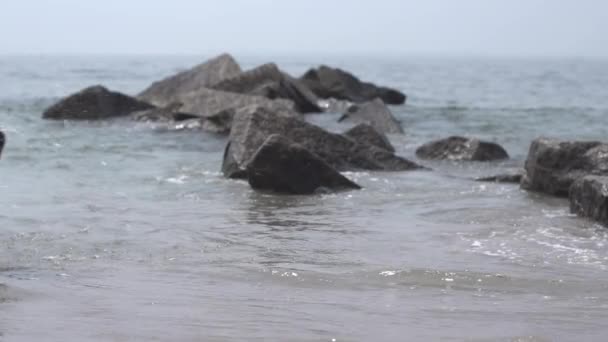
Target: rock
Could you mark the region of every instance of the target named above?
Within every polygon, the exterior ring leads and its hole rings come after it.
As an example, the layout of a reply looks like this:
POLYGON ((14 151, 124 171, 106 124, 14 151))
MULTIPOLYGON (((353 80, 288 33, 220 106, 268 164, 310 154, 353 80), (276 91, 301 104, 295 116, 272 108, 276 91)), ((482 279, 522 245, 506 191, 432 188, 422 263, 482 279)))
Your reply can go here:
POLYGON ((193 119, 200 119, 200 116, 195 115, 181 112, 179 110, 184 104, 177 102, 162 108, 156 108, 135 112, 131 114, 132 118, 137 121, 150 122, 178 122, 193 119))
POLYGON ((272 100, 259 96, 253 96, 240 94, 203 88, 196 91, 185 94, 179 94, 176 99, 184 105, 179 109, 183 112, 190 113, 205 117, 211 116, 228 109, 236 109, 246 107, 252 105, 259 105, 278 110, 287 110, 294 111, 294 105, 291 101, 282 99, 272 100))
POLYGON ((567 197, 572 183, 579 178, 586 175, 608 175, 608 145, 595 141, 562 141, 540 137, 532 142, 525 164, 525 174, 520 185, 524 189, 562 197, 567 197))
POLYGON ((232 108, 226 109, 210 116, 205 117, 202 121, 202 128, 207 131, 220 134, 226 134, 230 133, 231 128, 234 116, 242 112, 248 112, 257 110, 260 107, 264 107, 280 115, 297 117, 298 113, 289 108, 282 106, 268 106, 264 104, 254 104, 238 108, 232 108))
POLYGON ((487 161, 505 159, 509 158, 507 152, 499 145, 495 143, 482 141, 475 139, 456 136, 452 136, 447 138, 430 142, 420 147, 416 151, 416 155, 420 158, 425 159, 446 160, 487 161))
POLYGON ((326 113, 338 113, 342 114, 350 110, 350 109, 354 104, 350 101, 334 99, 333 97, 328 99, 319 99, 318 103, 322 110, 326 113))
POLYGON ((381 99, 378 98, 373 101, 351 106, 347 112, 339 119, 339 122, 345 121, 351 121, 359 123, 368 123, 380 132, 388 134, 403 134, 404 132, 400 122, 395 118, 390 110, 381 99))
POLYGON ((345 132, 344 135, 358 142, 375 146, 386 150, 391 152, 395 152, 394 148, 387 137, 376 129, 370 125, 366 123, 361 123, 345 132))
POLYGON ((231 55, 227 54, 223 54, 206 62, 187 70, 158 81, 154 83, 137 96, 142 100, 146 101, 160 107, 164 107, 177 100, 180 95, 199 90, 202 88, 210 87, 225 79, 236 76, 242 72, 240 67, 231 55))
POLYGON ((129 115, 134 112, 154 108, 152 105, 138 100, 132 97, 116 92, 112 92, 102 86, 92 86, 61 100, 47 109, 43 114, 43 118, 47 119, 68 120, 87 120, 104 119, 129 115))
POLYGON ((523 176, 523 173, 518 173, 514 174, 503 174, 492 176, 486 177, 482 177, 475 179, 475 181, 482 182, 508 183, 514 183, 518 184, 520 183, 523 176))
POLYGON ((249 183, 253 189, 268 190, 281 193, 296 194, 311 194, 321 187, 333 190, 360 189, 358 185, 346 178, 320 158, 301 146, 278 134, 272 134, 263 143, 248 162, 246 167, 249 183))
POLYGON ((213 89, 230 92, 260 96, 272 99, 287 99, 292 101, 295 105, 295 109, 301 113, 314 113, 322 112, 322 108, 318 104, 319 99, 308 89, 297 80, 279 70, 275 63, 269 63, 245 72, 221 82, 214 86, 213 89))
POLYGON ((319 68, 311 69, 304 74, 300 79, 315 94, 323 99, 332 98, 360 103, 374 100, 376 97, 382 99, 385 103, 393 105, 399 105, 405 103, 407 97, 402 93, 393 89, 377 86, 371 83, 363 82, 353 75, 343 70, 324 66, 320 66, 319 68))
POLYGON ((586 175, 588 176, 581 177, 574 181, 569 190, 570 211, 580 216, 590 218, 596 220, 604 225, 608 225, 608 176, 603 176, 586 175))
POLYGON ((246 174, 245 168, 247 162, 270 135, 275 134, 281 134, 318 156, 332 167, 339 171, 360 170, 375 170, 396 171, 418 169, 422 167, 406 159, 399 157, 388 151, 368 144, 360 143, 342 135, 328 132, 297 117, 281 115, 265 107, 251 107, 250 110, 240 112, 235 115, 229 141, 224 154, 224 160, 222 170, 225 176, 231 178, 244 178, 246 174))
POLYGON ((1 130, 0 133, 0 158, 6 142, 6 138, 4 133, 1 130))

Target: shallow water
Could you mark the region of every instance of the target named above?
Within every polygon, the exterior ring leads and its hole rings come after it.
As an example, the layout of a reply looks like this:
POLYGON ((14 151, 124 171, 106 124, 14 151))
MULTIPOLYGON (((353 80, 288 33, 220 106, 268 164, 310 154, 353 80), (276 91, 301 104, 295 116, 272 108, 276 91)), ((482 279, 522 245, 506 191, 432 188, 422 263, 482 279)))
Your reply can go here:
MULTIPOLYGON (((202 61, 207 57, 0 57, 0 125, 9 138, 0 166, 0 336, 7 341, 205 340, 374 341, 420 340, 523 341, 571 340, 604 341, 608 332, 608 229, 568 214, 567 201, 524 192, 515 185, 474 183, 471 178, 521 168, 531 139, 541 135, 582 139, 603 139, 608 133, 608 61, 544 60, 302 58, 238 58, 246 68, 271 60, 298 76, 309 66, 324 63, 347 68, 367 80, 400 88, 409 94, 408 105, 392 108, 405 127, 406 135, 390 137, 400 154, 414 159, 414 149, 425 141, 453 134, 467 134, 501 143, 514 158, 502 163, 421 162, 435 171, 346 173, 365 188, 359 191, 303 196, 277 196, 253 192, 246 183, 224 179, 219 172, 225 138, 197 131, 174 131, 124 120, 101 122, 51 122, 40 120, 41 111, 60 97, 97 82, 132 95, 163 76, 202 61)), ((336 123, 338 115, 310 115, 308 119, 331 130, 342 131, 349 127, 336 123)))

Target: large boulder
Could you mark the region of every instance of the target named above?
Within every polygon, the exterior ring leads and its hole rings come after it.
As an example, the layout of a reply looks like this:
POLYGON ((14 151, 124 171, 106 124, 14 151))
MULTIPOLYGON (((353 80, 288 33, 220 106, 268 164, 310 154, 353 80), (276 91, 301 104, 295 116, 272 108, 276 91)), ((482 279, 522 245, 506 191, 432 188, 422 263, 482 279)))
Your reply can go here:
POLYGON ((86 88, 61 100, 47 109, 43 114, 43 118, 47 119, 68 120, 90 120, 103 119, 115 117, 126 116, 134 112, 154 108, 154 106, 131 97, 120 93, 111 91, 100 85, 86 88))
POLYGON ((230 92, 261 96, 271 99, 287 99, 294 102, 296 110, 301 113, 311 113, 323 111, 319 104, 319 100, 313 93, 297 80, 283 72, 273 63, 268 63, 225 80, 213 86, 213 89, 230 92))
POLYGON ((231 55, 227 54, 223 54, 206 62, 187 70, 168 77, 162 80, 155 82, 145 90, 139 94, 139 98, 160 107, 164 107, 177 100, 180 95, 196 91, 202 88, 210 87, 225 79, 236 76, 241 73, 241 68, 231 55))
POLYGON ((569 194, 570 208, 571 212, 583 217, 587 217, 595 220, 605 225, 608 225, 608 176, 603 176, 586 175, 588 176, 581 177, 574 181, 569 190, 569 194))
POLYGON ((226 147, 222 169, 224 175, 230 178, 246 178, 246 162, 251 158, 266 139, 273 134, 281 134, 318 156, 338 171, 361 170, 377 170, 394 171, 420 169, 419 165, 396 155, 384 149, 367 144, 358 142, 342 135, 329 132, 297 117, 281 115, 265 107, 252 107, 251 110, 242 111, 234 117, 229 141, 226 147))
POLYGON ((255 111, 262 107, 266 108, 281 116, 288 116, 297 117, 300 115, 292 109, 286 106, 274 105, 274 106, 261 103, 263 104, 252 104, 247 106, 236 108, 229 108, 212 115, 204 117, 202 121, 202 129, 213 133, 224 134, 230 133, 234 117, 240 113, 255 111))
POLYGON ((571 184, 583 175, 608 175, 608 145, 595 141, 562 141, 546 138, 538 138, 532 142, 525 164, 525 174, 520 185, 523 189, 540 192, 567 198, 571 184))
POLYGON ((265 140, 246 165, 248 181, 252 188, 260 190, 268 190, 281 193, 296 194, 311 194, 320 188, 324 188, 333 190, 360 189, 358 185, 346 178, 320 158, 301 146, 278 134, 272 134, 265 140))
POLYGON ((388 104, 395 105, 403 104, 406 100, 406 95, 397 90, 378 86, 371 83, 363 82, 353 75, 343 70, 326 66, 320 66, 319 68, 311 69, 304 74, 300 79, 303 83, 311 89, 313 93, 322 98, 333 98, 360 103, 373 100, 378 97, 388 104))
POLYGON ((506 159, 509 157, 506 151, 499 145, 495 143, 483 141, 476 139, 457 136, 452 136, 445 139, 436 140, 423 145, 416 150, 416 155, 422 159, 447 160, 482 161, 488 161, 506 159))
POLYGON ((387 137, 376 129, 370 125, 366 123, 362 123, 355 126, 342 134, 358 142, 375 146, 386 150, 391 152, 395 152, 394 148, 387 137))
POLYGON ((404 133, 401 123, 395 118, 390 110, 381 99, 377 98, 372 101, 361 104, 351 106, 343 115, 339 120, 339 122, 346 121, 350 121, 358 123, 368 123, 380 132, 390 134, 400 134, 404 133))

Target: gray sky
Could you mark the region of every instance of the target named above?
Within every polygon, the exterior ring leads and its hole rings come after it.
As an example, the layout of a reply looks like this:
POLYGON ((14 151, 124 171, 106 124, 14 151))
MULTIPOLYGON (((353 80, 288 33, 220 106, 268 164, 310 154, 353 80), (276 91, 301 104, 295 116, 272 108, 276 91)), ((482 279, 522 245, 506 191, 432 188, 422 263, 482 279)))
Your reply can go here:
POLYGON ((73 54, 84 53, 139 54, 191 54, 228 52, 254 55, 285 54, 445 55, 556 56, 608 57, 608 1, 604 0, 298 0, 100 0, 0 0, 0 54, 73 54))

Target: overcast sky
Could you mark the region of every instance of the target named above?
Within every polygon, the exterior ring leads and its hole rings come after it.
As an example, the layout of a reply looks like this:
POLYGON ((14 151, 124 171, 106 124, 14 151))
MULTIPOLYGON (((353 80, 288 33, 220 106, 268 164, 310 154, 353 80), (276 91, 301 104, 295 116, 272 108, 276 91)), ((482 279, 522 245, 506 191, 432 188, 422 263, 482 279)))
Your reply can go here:
POLYGON ((608 57, 608 1, 604 0, 299 0, 93 0, 0 0, 0 54, 76 54, 80 53, 141 54, 207 54, 223 52, 258 55, 273 54, 319 54, 418 55, 455 55, 608 57))

